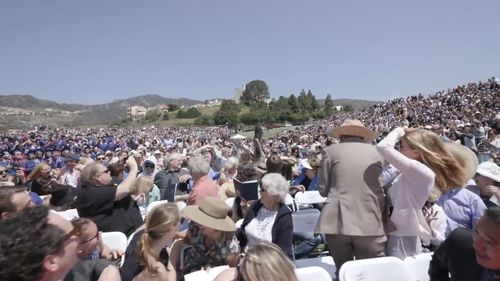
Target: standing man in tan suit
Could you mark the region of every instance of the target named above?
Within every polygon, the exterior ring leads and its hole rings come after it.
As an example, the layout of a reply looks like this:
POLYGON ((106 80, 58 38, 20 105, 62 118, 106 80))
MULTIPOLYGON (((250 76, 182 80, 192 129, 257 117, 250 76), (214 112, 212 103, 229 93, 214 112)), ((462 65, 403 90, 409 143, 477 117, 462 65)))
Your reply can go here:
POLYGON ((325 234, 327 243, 337 268, 337 272, 344 263, 354 258, 361 259, 384 256, 385 245, 387 240, 384 228, 385 198, 383 189, 380 184, 378 179, 382 169, 384 160, 369 142, 377 137, 376 133, 364 127, 359 120, 346 120, 342 125, 333 130, 333 137, 340 138, 340 143, 325 148, 319 173, 319 191, 322 196, 327 197, 326 203, 322 210, 316 232, 325 234))

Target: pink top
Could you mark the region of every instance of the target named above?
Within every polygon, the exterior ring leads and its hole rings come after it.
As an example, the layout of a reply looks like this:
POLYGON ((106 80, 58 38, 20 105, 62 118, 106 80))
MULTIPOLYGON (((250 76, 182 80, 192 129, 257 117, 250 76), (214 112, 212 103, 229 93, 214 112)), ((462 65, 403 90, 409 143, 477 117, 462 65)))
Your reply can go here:
POLYGON ((187 200, 187 205, 195 205, 199 206, 204 199, 209 196, 218 198, 218 188, 215 182, 207 175, 196 180, 194 184, 191 192, 187 200))

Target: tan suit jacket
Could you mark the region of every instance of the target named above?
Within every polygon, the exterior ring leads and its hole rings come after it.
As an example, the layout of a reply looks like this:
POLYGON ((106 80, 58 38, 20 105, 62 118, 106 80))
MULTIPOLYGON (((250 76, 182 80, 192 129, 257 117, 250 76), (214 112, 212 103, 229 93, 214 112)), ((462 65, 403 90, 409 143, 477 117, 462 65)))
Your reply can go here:
POLYGON ((318 171, 319 177, 319 190, 322 196, 327 197, 326 203, 322 210, 320 218, 316 229, 318 233, 350 235, 355 236, 377 236, 387 234, 384 230, 385 199, 384 192, 378 180, 384 160, 372 145, 358 142, 346 142, 329 146, 324 150, 321 166, 318 171))

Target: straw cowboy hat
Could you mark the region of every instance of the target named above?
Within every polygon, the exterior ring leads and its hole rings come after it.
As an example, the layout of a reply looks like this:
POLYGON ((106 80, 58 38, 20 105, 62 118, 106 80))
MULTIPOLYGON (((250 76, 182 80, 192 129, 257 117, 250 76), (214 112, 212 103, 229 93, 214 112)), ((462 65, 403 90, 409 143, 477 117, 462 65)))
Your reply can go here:
POLYGON ((467 181, 473 178, 476 172, 478 165, 478 159, 474 152, 466 146, 452 142, 444 142, 446 147, 460 164, 464 167, 465 173, 465 180, 467 181))
POLYGON ((206 227, 220 231, 231 232, 236 230, 236 226, 234 222, 231 218, 227 216, 228 212, 228 205, 223 201, 217 198, 213 197, 208 197, 201 202, 200 206, 187 206, 182 210, 182 214, 186 217, 199 224, 206 227))
POLYGON ((356 119, 352 120, 347 118, 340 127, 337 127, 332 130, 332 136, 336 138, 340 138, 340 136, 354 136, 361 137, 366 140, 370 140, 375 139, 378 135, 377 133, 363 126, 362 122, 356 119))

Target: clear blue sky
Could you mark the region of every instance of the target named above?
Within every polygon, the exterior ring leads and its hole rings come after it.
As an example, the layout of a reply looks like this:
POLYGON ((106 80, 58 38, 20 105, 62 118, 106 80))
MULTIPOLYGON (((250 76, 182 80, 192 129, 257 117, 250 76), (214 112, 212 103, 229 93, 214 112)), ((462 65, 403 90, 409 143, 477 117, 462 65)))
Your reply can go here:
POLYGON ((0 0, 0 94, 27 94, 60 102, 95 104, 145 94, 202 99, 213 97, 232 97, 235 88, 255 79, 266 80, 273 97, 300 93, 301 88, 310 89, 320 99, 329 93, 335 98, 382 100, 421 92, 425 94, 466 82, 484 80, 494 75, 500 76, 500 1, 428 0, 307 1, 301 0, 140 0, 0 0))

